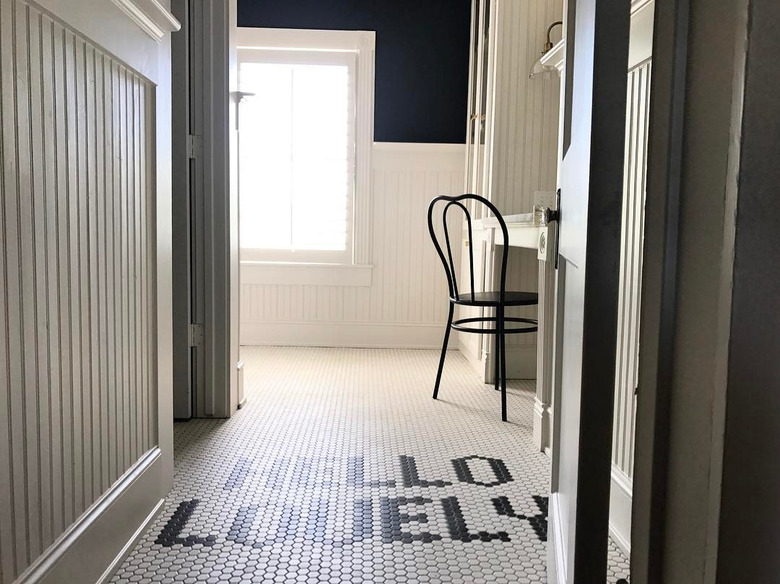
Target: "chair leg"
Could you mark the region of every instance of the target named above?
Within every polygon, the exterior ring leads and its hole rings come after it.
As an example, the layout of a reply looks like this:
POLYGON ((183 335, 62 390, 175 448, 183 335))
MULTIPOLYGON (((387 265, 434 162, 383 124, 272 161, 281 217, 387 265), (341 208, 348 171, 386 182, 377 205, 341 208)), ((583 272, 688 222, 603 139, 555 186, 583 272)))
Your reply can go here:
POLYGON ((494 349, 493 353, 494 355, 494 364, 495 374, 494 383, 495 391, 500 391, 499 385, 501 376, 500 369, 500 353, 501 341, 500 336, 498 333, 498 308, 496 308, 496 329, 494 349))
POLYGON ((433 394, 433 399, 437 399, 444 363, 445 361, 448 343, 454 312, 454 304, 450 303, 449 310, 448 321, 446 327, 442 350, 433 394))
POLYGON ((506 379, 507 375, 506 366, 506 360, 504 316, 504 307, 499 307, 498 312, 497 325, 498 323, 500 342, 500 350, 497 357, 500 357, 501 398, 502 417, 502 421, 506 422, 508 417, 507 412, 506 379))

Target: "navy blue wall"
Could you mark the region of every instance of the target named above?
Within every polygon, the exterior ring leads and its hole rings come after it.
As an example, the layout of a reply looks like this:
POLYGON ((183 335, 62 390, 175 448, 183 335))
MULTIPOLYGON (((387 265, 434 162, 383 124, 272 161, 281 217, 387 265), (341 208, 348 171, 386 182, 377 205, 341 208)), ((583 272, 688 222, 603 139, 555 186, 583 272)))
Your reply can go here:
POLYGON ((468 79, 470 0, 238 0, 238 26, 257 27, 376 31, 375 141, 386 142, 464 143, 465 139, 468 79))

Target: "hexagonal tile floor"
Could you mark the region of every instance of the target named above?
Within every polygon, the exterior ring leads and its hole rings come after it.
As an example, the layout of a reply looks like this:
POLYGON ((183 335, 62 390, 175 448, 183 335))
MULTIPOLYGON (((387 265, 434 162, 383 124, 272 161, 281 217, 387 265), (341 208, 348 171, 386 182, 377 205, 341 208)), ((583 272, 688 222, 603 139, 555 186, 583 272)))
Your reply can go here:
MULTIPOLYGON (((247 347, 242 349, 248 403, 230 420, 195 420, 175 424, 175 484, 162 514, 115 575, 113 582, 223 582, 522 583, 545 582, 549 458, 533 449, 531 440, 533 382, 511 382, 509 401, 510 423, 501 423, 498 394, 481 383, 460 353, 449 352, 438 402, 430 398, 438 357, 436 351, 247 347)), ((615 546, 610 546, 611 581, 624 576, 628 567, 615 546)))

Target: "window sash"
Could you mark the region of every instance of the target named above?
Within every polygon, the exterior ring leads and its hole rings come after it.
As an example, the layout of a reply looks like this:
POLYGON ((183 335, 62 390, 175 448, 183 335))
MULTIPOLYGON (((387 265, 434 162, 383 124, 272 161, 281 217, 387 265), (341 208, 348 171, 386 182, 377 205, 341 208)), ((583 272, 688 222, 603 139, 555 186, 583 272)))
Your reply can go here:
MULTIPOLYGON (((356 128, 357 124, 356 89, 357 53, 353 50, 310 50, 255 48, 241 47, 238 52, 239 70, 242 63, 305 65, 338 65, 347 67, 348 92, 347 143, 346 161, 347 167, 347 187, 345 195, 346 220, 345 249, 341 250, 255 248, 241 246, 242 260, 252 261, 353 264, 354 217, 356 178, 356 128)), ((294 237, 295 216, 292 216, 292 231, 290 236, 294 237)), ((240 149, 241 134, 239 130, 239 153, 240 149)), ((239 115, 239 129, 241 129, 241 119, 239 115)), ((239 179, 241 182, 241 172, 239 168, 239 179)), ((290 205, 296 205, 293 198, 290 205)), ((243 90, 249 90, 249 87, 242 87, 243 90)))

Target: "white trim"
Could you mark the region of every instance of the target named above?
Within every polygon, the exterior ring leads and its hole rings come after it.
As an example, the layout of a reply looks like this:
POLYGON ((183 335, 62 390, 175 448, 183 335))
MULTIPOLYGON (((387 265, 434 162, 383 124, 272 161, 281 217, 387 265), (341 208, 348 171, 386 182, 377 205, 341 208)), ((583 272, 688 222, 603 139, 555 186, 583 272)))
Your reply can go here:
POLYGON ((540 63, 546 67, 553 67, 560 73, 563 69, 565 57, 565 38, 562 38, 546 53, 540 58, 540 63))
POLYGON ((465 144, 404 143, 374 142, 373 147, 373 171, 412 171, 416 170, 427 171, 441 169, 450 169, 462 171, 462 158, 466 148, 465 144))
MULTIPOLYGON (((290 322, 255 322, 242 322, 241 333, 241 345, 281 346, 302 346, 378 348, 441 349, 445 324, 415 323, 336 322, 290 322)), ((450 335, 450 348, 456 349, 456 335, 450 335)))
POLYGON ((371 209, 373 193, 372 184, 372 155, 374 136, 375 81, 375 32, 361 34, 358 39, 357 76, 356 85, 355 168, 355 187, 353 195, 353 231, 352 246, 354 263, 360 265, 371 263, 371 209))
POLYGON ((237 409, 241 409, 246 403, 247 399, 245 395, 244 388, 244 364, 243 360, 239 360, 236 366, 238 383, 237 409))
POLYGON ((156 0, 111 0, 124 12, 143 30, 151 37, 158 42, 168 33, 180 30, 181 25, 174 15, 156 0))
POLYGON ((366 287, 371 285, 373 265, 361 265, 322 264, 241 261, 241 285, 305 285, 328 286, 347 286, 366 287))
POLYGON ((545 404, 538 396, 534 398, 533 419, 533 440, 534 444, 541 452, 545 452, 549 449, 550 443, 551 416, 548 404, 545 404))
POLYGON ((631 15, 632 17, 641 10, 650 5, 655 0, 631 0, 631 15))
POLYGON ((609 535, 625 555, 630 558, 631 548, 632 491, 633 490, 632 479, 621 470, 613 464, 611 472, 609 535))
POLYGON ((462 156, 466 146, 467 145, 459 143, 444 143, 396 142, 374 142, 373 147, 376 151, 383 152, 398 152, 408 154, 412 152, 439 153, 462 156))
POLYGON ((236 41, 238 49, 275 49, 345 51, 357 51, 366 48, 374 51, 375 47, 376 32, 372 31, 358 30, 359 31, 272 28, 252 27, 238 27, 236 41))
POLYGON ((248 48, 237 48, 238 62, 243 63, 276 64, 289 65, 299 64, 334 65, 345 66, 352 69, 355 56, 355 51, 337 51, 289 49, 252 47, 248 48))
POLYGON ((156 504, 136 530, 132 537, 128 540, 114 560, 107 568, 97 582, 97 584, 108 584, 112 579, 116 572, 130 554, 160 513, 161 513, 166 501, 163 497, 156 504))
POLYGON ((559 493, 551 493, 549 511, 549 526, 548 533, 549 537, 548 556, 547 566, 550 571, 548 575, 548 584, 565 584, 568 582, 567 577, 567 568, 565 542, 563 540, 563 525, 561 520, 560 497, 559 493))
POLYGON ((162 508, 164 499, 160 497, 162 454, 160 448, 156 447, 147 452, 129 469, 42 554, 24 571, 15 584, 52 584, 68 582, 108 581, 111 570, 117 568, 162 508), (139 516, 144 519, 137 522, 139 516))
POLYGON ((244 247, 239 249, 240 261, 252 264, 280 264, 313 266, 314 265, 338 265, 351 266, 351 242, 347 242, 347 249, 343 250, 277 249, 265 249, 244 247))

